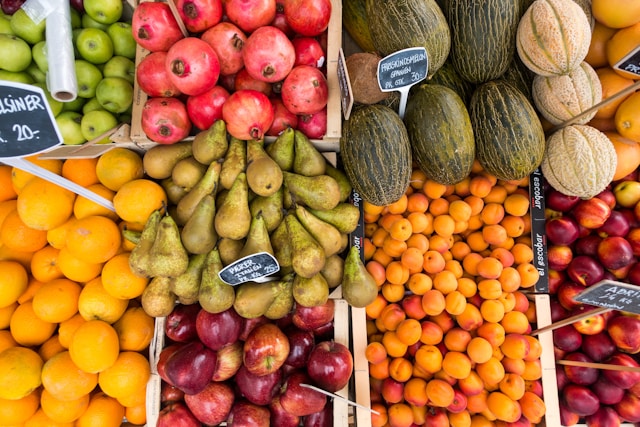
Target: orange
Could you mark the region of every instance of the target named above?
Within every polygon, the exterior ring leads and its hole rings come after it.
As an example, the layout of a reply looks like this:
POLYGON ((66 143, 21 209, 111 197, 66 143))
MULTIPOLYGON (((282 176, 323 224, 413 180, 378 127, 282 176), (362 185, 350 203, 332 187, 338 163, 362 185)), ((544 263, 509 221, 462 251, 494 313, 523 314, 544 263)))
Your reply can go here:
POLYGON ((10 250, 22 252, 34 252, 44 247, 47 243, 47 231, 43 230, 37 230, 30 227, 22 220, 16 207, 16 209, 7 214, 0 228, 0 243, 10 250))
MULTIPOLYGON (((73 208, 73 213, 76 219, 81 219, 88 216, 97 215, 105 216, 114 220, 118 219, 117 213, 97 203, 79 195, 76 199, 73 208)), ((99 183, 93 184, 87 187, 87 189, 107 200, 112 201, 115 194, 114 190, 111 190, 99 183)))
MULTIPOLYGON (((63 161, 58 159, 40 159, 37 154, 24 158, 32 163, 58 175, 60 175, 62 170, 63 161)), ((23 170, 14 167, 12 170, 12 183, 15 191, 19 193, 26 184, 35 176, 32 174, 23 170)))
POLYGON ((46 362, 42 368, 42 382, 44 389, 57 399, 65 401, 76 400, 89 393, 96 387, 98 378, 97 374, 86 372, 78 367, 73 361, 68 351, 64 351, 54 356, 46 362))
POLYGON ((17 343, 24 346, 34 346, 41 345, 51 337, 55 331, 57 324, 40 319, 34 312, 32 301, 27 301, 16 308, 11 318, 10 325, 10 331, 17 343))
POLYGON ((48 230, 61 225, 72 215, 75 198, 75 193, 47 180, 38 177, 29 181, 20 192, 17 199, 17 210, 24 223, 31 228, 38 230, 48 230))
POLYGON ((89 405, 83 414, 75 422, 75 427, 92 427, 96 426, 107 427, 120 427, 125 413, 125 409, 116 399, 109 396, 102 392, 97 392, 91 396, 89 405))
POLYGON ((38 348, 38 353, 43 360, 45 362, 58 353, 67 350, 60 343, 58 334, 54 334, 38 348))
MULTIPOLYGON (((620 92, 634 83, 633 79, 621 75, 612 68, 607 66, 607 67, 598 68, 596 71, 602 88, 602 98, 607 99, 620 92)), ((618 107, 630 94, 617 98, 599 109, 593 118, 600 119, 606 119, 613 118, 618 107)))
POLYGON ((0 308, 0 331, 5 330, 9 327, 10 323, 11 316, 20 303, 15 302, 5 307, 0 308))
POLYGON ((153 211, 161 208, 167 204, 167 196, 162 186, 153 181, 146 179, 137 179, 128 182, 121 186, 117 191, 113 199, 114 207, 116 212, 121 219, 130 222, 144 224, 153 211))
POLYGON ((29 280, 27 270, 19 263, 15 261, 0 261, 0 276, 3 278, 0 281, 0 307, 4 308, 9 306, 16 302, 20 296, 27 288, 29 280))
POLYGON ((100 182, 108 188, 114 191, 118 190, 126 183, 133 180, 142 178, 144 174, 143 164, 141 156, 135 152, 126 148, 120 147, 116 147, 101 155, 96 164, 96 174, 100 182))
MULTIPOLYGON (((610 66, 612 67, 621 60, 640 44, 640 21, 634 24, 625 28, 620 29, 608 40, 606 48, 607 58, 610 66)), ((615 72, 624 77, 634 80, 640 79, 640 75, 627 71, 614 68, 615 72)), ((627 11, 623 10, 623 13, 627 14, 627 11)))
POLYGON ((36 292, 43 283, 39 281, 32 277, 31 276, 26 290, 22 293, 18 299, 18 304, 22 304, 32 299, 36 292))
POLYGON ((117 333, 111 325, 101 320, 89 320, 79 325, 72 337, 69 347, 69 353, 73 361, 78 367, 86 372, 93 373, 97 373, 106 369, 114 364, 118 357, 119 351, 119 341, 117 333))
POLYGON ((109 294, 103 286, 101 277, 98 277, 86 283, 82 290, 78 299, 78 312, 87 320, 102 320, 110 324, 115 323, 124 313, 128 306, 128 300, 116 298, 109 294))
POLYGON ((619 180, 637 169, 640 164, 640 144, 637 142, 622 136, 616 132, 604 132, 612 143, 615 150, 617 159, 616 170, 613 177, 613 181, 619 180))
POLYGON ((64 348, 68 349, 71 343, 72 337, 78 327, 87 321, 82 317, 80 313, 77 313, 69 319, 60 323, 58 329, 58 338, 61 344, 64 348))
POLYGON ((594 68, 598 68, 608 66, 608 63, 606 53, 606 44, 616 31, 616 29, 608 27, 599 21, 596 21, 593 27, 591 35, 591 41, 585 61, 594 68))
POLYGON ((3 425, 21 425, 37 412, 39 407, 40 397, 40 393, 37 389, 19 399, 0 399, 0 419, 3 425))
POLYGON ((147 350, 154 334, 155 324, 155 319, 147 314, 142 307, 130 307, 125 312, 113 325, 119 339, 119 346, 121 351, 142 351, 147 350))
POLYGON ((133 393, 123 397, 117 398, 119 403, 126 408, 129 407, 136 407, 140 405, 144 405, 146 402, 146 398, 147 386, 146 384, 138 390, 133 393))
POLYGON ((78 310, 78 300, 82 287, 77 283, 65 278, 60 278, 44 283, 35 293, 32 301, 34 313, 43 321, 54 323, 60 323, 71 318, 78 310))
POLYGON ((616 130, 621 136, 632 140, 636 142, 640 142, 640 92, 635 92, 621 103, 616 110, 615 116, 616 130))
POLYGON ((6 349, 0 353, 0 399, 14 400, 23 398, 31 393, 41 385, 41 373, 43 362, 39 355, 34 350, 24 347, 17 346, 6 349))
POLYGON ((68 423, 58 423, 54 421, 45 414, 42 408, 39 408, 33 416, 32 416, 25 422, 24 427, 45 427, 43 426, 52 427, 73 427, 74 425, 72 422, 68 423))
POLYGON ((0 202, 10 200, 16 198, 17 194, 12 185, 11 177, 12 173, 12 167, 7 165, 0 165, 0 202))
POLYGON ((63 224, 53 229, 47 230, 47 240, 49 244, 55 248, 60 249, 64 248, 66 245, 66 240, 67 232, 71 225, 76 219, 72 216, 63 224))
POLYGON ((113 257, 105 263, 102 269, 102 283, 106 292, 116 298, 123 299, 132 299, 141 295, 149 282, 148 278, 141 277, 133 273, 129 265, 129 259, 130 253, 126 252, 117 255, 113 257))
POLYGON ((87 409, 90 399, 90 394, 85 394, 77 399, 67 400, 62 400, 55 397, 48 390, 43 389, 40 399, 40 405, 45 414, 52 420, 59 423, 67 423, 75 421, 87 409))
POLYGON ((149 361, 141 353, 130 351, 120 352, 115 362, 109 367, 101 371, 98 375, 98 383, 102 391, 109 396, 116 398, 120 398, 128 396, 136 392, 146 385, 150 375, 150 368, 149 361))
POLYGON ((100 274, 103 267, 103 263, 91 263, 81 260, 76 257, 65 247, 65 248, 60 249, 58 256, 57 263, 64 276, 69 279, 78 282, 87 282, 95 278, 100 274))
POLYGON ((112 220, 103 216, 89 216, 74 222, 70 227, 67 233, 66 246, 70 253, 81 260, 90 263, 100 263, 105 262, 117 253, 121 244, 121 234, 118 225, 112 220))
POLYGON ((145 425, 147 417, 146 416, 146 405, 145 403, 135 406, 125 407, 125 416, 128 422, 135 425, 145 425))
POLYGON ((619 0, 593 0, 591 3, 593 17, 599 22, 611 28, 622 28, 630 26, 640 21, 640 5, 637 1, 619 0))
POLYGON ((16 209, 17 205, 17 199, 10 199, 12 200, 0 201, 0 227, 8 214, 12 211, 16 209))
POLYGON ((98 160, 97 156, 96 158, 71 158, 65 160, 62 166, 61 175, 66 178, 84 187, 90 186, 99 182, 96 172, 96 167, 98 160))
POLYGON ((36 280, 43 282, 47 282, 64 276, 62 272, 57 264, 57 258, 60 250, 49 245, 48 245, 36 252, 34 254, 30 262, 30 269, 31 273, 36 280))

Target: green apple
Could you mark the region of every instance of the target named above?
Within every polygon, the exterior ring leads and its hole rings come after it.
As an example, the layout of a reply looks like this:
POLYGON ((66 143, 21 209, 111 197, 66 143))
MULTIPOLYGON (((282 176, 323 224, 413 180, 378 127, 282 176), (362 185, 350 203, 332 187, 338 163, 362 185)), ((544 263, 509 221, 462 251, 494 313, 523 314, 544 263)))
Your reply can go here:
POLYGON ((106 111, 100 104, 96 97, 95 97, 88 99, 82 108, 82 114, 86 114, 92 111, 99 110, 104 110, 106 111))
POLYGON ((81 112, 84 105, 87 101, 87 100, 88 99, 77 96, 74 100, 70 101, 63 102, 63 112, 66 111, 70 111, 81 112))
POLYGON ((41 71, 45 74, 48 70, 48 65, 47 46, 46 41, 40 41, 31 47, 33 60, 41 71))
POLYGON ((77 95, 84 98, 93 98, 95 95, 96 89, 103 76, 97 66, 85 60, 77 59, 75 62, 76 79, 78 87, 77 95))
POLYGON ((105 24, 110 24, 119 21, 122 16, 123 10, 123 4, 122 0, 84 0, 83 5, 86 15, 88 15, 95 21, 105 24))
POLYGON ((96 89, 96 97, 104 109, 113 113, 123 113, 132 105, 133 97, 133 85, 126 79, 119 77, 106 77, 101 80, 96 89))
POLYGON ((45 39, 45 30, 46 20, 44 19, 36 24, 27 14, 23 8, 19 8, 11 17, 10 26, 14 33, 28 43, 33 45, 45 39))
POLYGON ((68 145, 78 145, 86 142, 86 138, 83 135, 81 127, 81 123, 83 115, 74 111, 62 111, 55 119, 57 125, 63 138, 63 144, 68 145))
MULTIPOLYGON (((119 123, 115 115, 109 111, 103 110, 93 110, 83 115, 81 122, 81 130, 84 137, 89 141, 95 139, 104 133, 116 127, 119 123)), ((110 139, 106 137, 96 142, 98 143, 109 143, 110 139)))
POLYGON ((123 56, 133 60, 136 54, 136 42, 133 36, 131 23, 126 22, 115 22, 108 27, 107 34, 111 37, 114 47, 114 54, 123 56))
POLYGON ((71 27, 72 29, 81 28, 82 26, 82 17, 80 13, 75 9, 73 8, 74 7, 70 8, 70 13, 71 27))
POLYGON ((13 30, 11 28, 10 20, 10 16, 5 15, 1 15, 0 18, 0 33, 5 34, 15 34, 13 30))
POLYGON ((105 64, 113 55, 113 44, 111 39, 105 31, 95 28, 86 28, 81 30, 76 39, 76 46, 82 58, 94 64, 105 64))
POLYGON ((42 83, 46 83, 46 73, 41 71, 40 69, 35 62, 32 62, 27 68, 25 71, 26 72, 33 78, 35 82, 42 83))
POLYGON ((63 102, 57 100, 53 98, 47 87, 45 83, 34 82, 32 85, 42 88, 45 94, 45 95, 54 117, 58 115, 62 110, 63 102))
POLYGON ((3 69, 7 71, 18 72, 26 70, 26 69, 32 61, 31 48, 27 42, 18 36, 6 34, 0 34, 0 58, 3 58, 0 62, 0 69, 3 69))
POLYGON ((81 27, 84 28, 97 28, 102 30, 105 31, 107 30, 108 26, 107 24, 103 24, 92 19, 89 15, 85 13, 85 14, 82 15, 81 20, 81 27))
POLYGON ((135 63, 130 59, 123 56, 114 55, 111 59, 104 64, 103 73, 103 77, 120 77, 126 79, 129 83, 133 84, 135 80, 135 63))
POLYGON ((4 80, 14 82, 21 83, 30 84, 34 83, 34 79, 31 75, 24 71, 20 72, 16 72, 8 71, 0 69, 0 80, 4 80))

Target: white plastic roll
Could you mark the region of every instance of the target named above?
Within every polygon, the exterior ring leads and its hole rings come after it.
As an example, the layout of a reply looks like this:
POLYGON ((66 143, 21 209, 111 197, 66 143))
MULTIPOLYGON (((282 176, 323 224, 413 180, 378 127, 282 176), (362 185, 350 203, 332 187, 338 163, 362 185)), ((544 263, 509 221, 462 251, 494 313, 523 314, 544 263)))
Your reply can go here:
POLYGON ((73 44, 72 39, 72 32, 70 10, 70 5, 68 0, 47 0, 56 5, 46 18, 46 43, 48 64, 47 81, 47 87, 53 98, 62 102, 69 102, 75 100, 77 95, 77 83, 75 69, 75 61, 73 44))

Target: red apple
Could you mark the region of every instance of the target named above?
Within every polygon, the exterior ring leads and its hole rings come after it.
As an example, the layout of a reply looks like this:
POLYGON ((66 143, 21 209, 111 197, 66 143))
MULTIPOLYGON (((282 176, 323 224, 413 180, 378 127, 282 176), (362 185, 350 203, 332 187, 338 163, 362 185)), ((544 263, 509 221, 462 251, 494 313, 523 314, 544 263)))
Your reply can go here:
POLYGON ((617 413, 623 420, 628 422, 635 423, 640 422, 640 398, 633 394, 634 393, 626 392, 621 401, 614 405, 614 408, 617 413))
POLYGON ((609 320, 607 324, 607 330, 612 340, 619 350, 628 353, 634 354, 640 352, 640 319, 634 316, 619 315, 609 320))
POLYGON ((242 341, 238 341, 226 346, 217 351, 217 360, 215 369, 211 379, 214 381, 224 381, 233 377, 236 373, 242 364, 243 346, 242 341))
POLYGON ((612 210, 611 214, 604 224, 596 230, 597 234, 604 238, 610 236, 617 236, 624 237, 628 233, 630 229, 630 225, 628 217, 622 212, 618 210, 612 210))
POLYGON ((227 419, 227 427, 243 427, 247 426, 258 427, 270 427, 270 411, 266 406, 262 406, 249 402, 241 400, 237 400, 233 405, 227 419))
POLYGON ((633 250, 629 242, 624 237, 616 236, 605 237, 599 244, 597 251, 598 258, 604 267, 611 270, 618 270, 631 264, 634 260, 633 250))
MULTIPOLYGON (((603 370, 603 374, 608 381, 624 389, 628 389, 640 381, 640 372, 612 370, 603 370)), ((617 352, 608 359, 607 359, 606 363, 623 366, 636 367, 640 366, 630 355, 623 353, 617 352)))
POLYGON ((300 417, 312 414, 323 409, 327 399, 325 395, 310 388, 302 386, 301 384, 310 384, 311 380, 305 372, 301 371, 295 371, 287 378, 282 388, 282 392, 280 396, 280 400, 281 404, 286 411, 292 414, 300 417))
POLYGON ((239 338, 240 340, 245 341, 252 330, 257 326, 265 323, 269 323, 271 321, 267 317, 263 316, 258 316, 260 317, 247 319, 245 317, 242 321, 242 327, 239 338))
POLYGON ((566 272, 569 279, 584 286, 589 286, 601 280, 604 275, 604 268, 598 260, 589 255, 579 255, 574 257, 567 267, 566 272))
POLYGON ((315 344, 314 335, 311 331, 304 331, 295 327, 291 327, 284 330, 289 340, 290 348, 285 364, 294 368, 301 368, 306 366, 309 356, 315 344))
MULTIPOLYGON (((594 383, 599 378, 599 370, 594 368, 568 365, 564 365, 564 370, 568 378, 572 383, 586 386, 594 383)), ((575 352, 565 355, 564 360, 582 362, 593 362, 585 353, 575 352)))
POLYGON ((203 390, 210 381, 216 366, 216 362, 217 356, 215 352, 199 341, 192 341, 183 345, 170 356, 167 360, 164 368, 170 384, 176 386, 187 394, 195 394, 203 390), (195 371, 199 375, 194 375, 195 371))
POLYGON ((207 385, 201 392, 194 394, 185 394, 185 403, 197 419, 204 424, 209 425, 217 425, 226 420, 233 404, 235 400, 235 396, 231 387, 227 384, 223 382, 216 382, 210 381, 207 385))
POLYGON ((557 299, 553 298, 550 302, 550 309, 552 322, 556 322, 565 318, 568 317, 569 313, 560 303, 557 299))
POLYGON ((318 341, 332 339, 334 335, 334 321, 332 320, 328 322, 313 329, 312 331, 317 342, 318 341))
POLYGON ((269 404, 271 425, 273 426, 290 427, 299 427, 300 423, 301 417, 288 413, 282 406, 280 402, 280 395, 276 395, 269 404))
POLYGON ((161 389, 160 400, 162 405, 172 402, 179 402, 183 400, 184 396, 184 392, 178 388, 162 380, 161 385, 161 389))
POLYGON ((603 406, 594 414, 586 417, 586 424, 590 427, 619 427, 621 422, 620 423, 620 418, 615 410, 611 407, 603 406))
POLYGON ((183 343, 175 343, 163 348, 158 357, 156 369, 161 379, 167 383, 171 384, 171 382, 167 375, 165 370, 166 362, 171 355, 184 345, 183 343))
POLYGON ((549 189, 545 196, 545 203, 546 207, 555 211, 562 212, 568 212, 580 201, 580 197, 566 195, 554 189, 549 189))
POLYGON ((197 316, 201 308, 198 303, 186 305, 184 304, 177 304, 172 311, 166 318, 165 329, 165 335, 170 339, 177 342, 186 342, 197 338, 196 323, 197 316))
POLYGON ((353 371, 353 357, 348 347, 341 343, 333 341, 322 341, 315 345, 309 356, 307 364, 307 373, 314 383, 319 387, 327 391, 335 392, 345 387, 348 383, 353 371))
POLYGON ((566 309, 570 311, 576 307, 581 304, 573 299, 573 298, 580 293, 585 290, 585 287, 577 283, 571 281, 567 281, 560 285, 556 294, 559 302, 566 309))
POLYGON ((295 305, 292 317, 292 323, 302 330, 313 330, 328 323, 333 319, 335 311, 335 302, 330 297, 324 304, 313 307, 305 307, 299 304, 295 305))
MULTIPOLYGON (((604 316, 601 314, 596 314, 591 316, 580 319, 572 324, 577 331, 584 335, 593 335, 599 333, 605 329, 607 323, 604 316)), ((589 305, 581 305, 572 310, 571 315, 582 314, 593 310, 597 307, 589 305)))
POLYGON ((615 195, 612 190, 613 189, 609 186, 595 196, 603 200, 609 205, 611 209, 614 209, 617 203, 615 195))
POLYGON ((243 364, 234 377, 234 381, 237 385, 240 392, 248 401, 257 405, 266 405, 270 403, 280 387, 283 375, 281 368, 265 375, 253 375, 243 364))
POLYGON ((579 236, 580 230, 579 232, 578 222, 570 216, 564 215, 552 218, 545 223, 545 233, 550 243, 554 245, 571 245, 579 236))
POLYGON ((593 335, 584 335, 582 338, 582 351, 588 356, 596 362, 602 362, 612 356, 616 352, 616 347, 606 331, 602 331, 593 335))
POLYGON ((575 329, 572 325, 565 325, 552 330, 554 346, 566 352, 572 352, 577 351, 580 347, 582 343, 582 334, 575 329))
POLYGON ((640 182, 631 180, 625 180, 617 183, 613 188, 613 192, 615 196, 618 205, 628 208, 633 208, 640 200, 640 182))
POLYGON ((289 340, 279 327, 271 323, 265 323, 253 329, 244 343, 243 350, 243 361, 244 365, 249 371, 255 375, 265 375, 272 373, 281 368, 287 358, 290 348, 289 340))
POLYGON ((242 326, 242 318, 232 307, 220 313, 210 313, 203 309, 199 313, 196 320, 196 324, 198 336, 202 343, 213 350, 218 350, 227 345, 231 344, 239 339, 242 326))
POLYGON ((600 403, 595 393, 585 386, 571 383, 565 386, 562 394, 563 402, 569 410, 580 416, 588 416, 594 414, 600 406, 600 403))
POLYGON ((201 427, 201 423, 192 413, 183 402, 171 402, 159 411, 156 427, 201 427))
POLYGON ((561 365, 556 365, 555 373, 557 386, 559 391, 562 391, 566 385, 568 385, 570 382, 567 376, 565 371, 562 367, 561 365))
POLYGON ((334 427, 333 410, 333 406, 331 401, 327 401, 324 408, 322 410, 306 416, 303 418, 303 422, 302 427, 334 427))
POLYGON ((597 381, 593 383, 591 387, 594 392, 598 397, 601 403, 607 405, 613 405, 619 402, 623 397, 625 393, 625 390, 621 388, 607 380, 605 376, 600 375, 597 381))
POLYGON ((612 210, 605 201, 594 196, 593 198, 580 200, 573 208, 571 212, 573 216, 579 224, 588 229, 597 229, 603 225, 610 215, 612 210))
POLYGON ((547 254, 547 262, 550 269, 561 271, 566 269, 572 260, 573 258, 573 252, 571 247, 566 245, 552 245, 548 247, 547 254))

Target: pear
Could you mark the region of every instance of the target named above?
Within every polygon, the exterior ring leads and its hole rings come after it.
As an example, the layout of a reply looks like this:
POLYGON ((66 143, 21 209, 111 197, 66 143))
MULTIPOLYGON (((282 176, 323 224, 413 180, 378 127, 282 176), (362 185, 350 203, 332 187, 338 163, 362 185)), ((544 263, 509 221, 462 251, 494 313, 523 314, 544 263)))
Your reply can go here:
POLYGON ((292 291, 293 297, 296 303, 305 307, 314 307, 322 305, 327 302, 329 295, 329 287, 323 275, 318 273, 309 278, 305 278, 299 275, 295 275, 293 282, 292 291))
POLYGON ((282 170, 278 164, 265 152, 263 140, 251 140, 247 142, 247 161, 246 174, 249 187, 255 194, 267 197, 279 190, 283 181, 282 170))
POLYGON ((352 190, 352 185, 345 173, 341 170, 335 167, 328 162, 327 161, 326 166, 325 174, 330 176, 336 180, 340 188, 340 201, 345 202, 351 194, 352 190))
POLYGON ((150 250, 156 238, 159 223, 163 214, 161 209, 157 209, 152 212, 148 218, 142 231, 138 242, 131 252, 129 258, 129 264, 130 268, 135 275, 142 277, 152 277, 149 269, 150 257, 150 250))
POLYGON ((328 175, 322 175, 311 177, 306 176, 289 172, 283 172, 284 180, 286 187, 286 191, 290 192, 294 203, 301 203, 313 209, 333 209, 340 201, 340 189, 336 180, 328 175))
POLYGON ((126 225, 125 225, 121 232, 122 238, 136 245, 140 242, 141 235, 141 231, 138 231, 127 228, 126 225))
POLYGON ((192 143, 189 141, 182 141, 174 144, 159 144, 152 147, 146 151, 143 157, 143 165, 145 173, 150 177, 156 179, 164 179, 170 177, 173 169, 176 163, 181 160, 192 155, 192 143))
POLYGON ((281 268, 292 267, 292 249, 286 224, 284 220, 274 229, 275 230, 271 233, 270 238, 275 257, 281 268))
POLYGON ((282 186, 277 192, 272 195, 267 197, 261 196, 256 196, 249 204, 252 215, 255 216, 260 210, 267 226, 267 230, 271 233, 281 222, 284 217, 283 208, 283 196, 284 192, 282 186))
POLYGON ((191 255, 187 269, 184 273, 171 279, 170 284, 172 292, 176 295, 182 304, 192 304, 198 301, 199 290, 201 281, 202 272, 205 265, 207 254, 203 254, 191 255))
POLYGON ((160 183, 167 195, 167 198, 170 203, 176 206, 179 202, 188 192, 186 189, 176 184, 171 177, 163 179, 160 183))
POLYGON ((219 237, 227 237, 236 240, 238 240, 246 237, 249 231, 252 217, 249 207, 249 191, 246 173, 242 172, 237 175, 235 181, 224 200, 218 207, 215 217, 214 225, 219 237))
POLYGON ((197 184, 204 175, 207 169, 207 165, 200 163, 192 156, 191 156, 179 161, 173 168, 171 178, 174 184, 179 186, 188 191, 197 184))
POLYGON ((342 233, 352 233, 358 226, 360 219, 360 209, 356 206, 347 202, 342 202, 330 210, 308 208, 309 211, 317 217, 334 226, 342 233))
POLYGON ((340 255, 336 254, 331 256, 326 259, 325 267, 320 272, 324 277, 330 289, 335 288, 341 284, 344 272, 344 259, 340 255))
POLYGON ((277 283, 278 292, 274 300, 265 312, 264 316, 271 320, 275 320, 283 318, 290 313, 293 308, 295 301, 293 297, 293 284, 294 274, 288 274, 281 279, 277 283))
POLYGON ((205 264, 202 273, 198 297, 198 301, 204 310, 211 313, 220 313, 232 307, 235 297, 235 288, 220 279, 219 273, 223 266, 217 246, 206 255, 205 264))
POLYGON ((351 246, 344 263, 344 272, 342 282, 342 296, 351 306, 361 308, 366 306, 373 302, 378 294, 378 288, 374 279, 366 269, 364 264, 360 256, 360 249, 356 246, 351 246))
POLYGON ((158 225, 156 237, 149 251, 149 257, 148 270, 152 276, 156 276, 177 277, 186 271, 189 263, 189 256, 181 241, 180 232, 176 223, 172 216, 168 215, 164 215, 158 225))
POLYGON ((242 317, 246 319, 251 319, 259 317, 263 315, 275 300, 277 295, 278 287, 275 286, 276 282, 257 282, 250 281, 239 284, 236 288, 236 296, 233 306, 236 312, 242 317))
POLYGON ((216 190, 219 180, 219 176, 221 168, 221 163, 217 162, 212 162, 207 168, 206 172, 197 184, 178 202, 176 212, 177 216, 176 221, 179 225, 184 225, 194 212, 201 199, 206 195, 212 193, 216 190))
POLYGON ((295 173, 306 176, 316 176, 325 174, 327 160, 320 152, 302 132, 298 130, 294 130, 294 148, 295 152, 292 170, 295 173))
POLYGON ((274 256, 274 252, 270 240, 269 232, 268 232, 265 220, 261 212, 259 212, 252 218, 249 231, 245 240, 245 243, 238 255, 238 259, 254 254, 262 252, 266 252, 274 256))
POLYGON ((156 276, 151 279, 144 290, 141 296, 141 306, 148 315, 154 317, 164 317, 170 314, 174 308, 176 303, 176 297, 171 290, 170 282, 171 278, 160 276, 156 276))
POLYGON ((214 247, 218 239, 214 225, 215 211, 216 213, 215 197, 211 194, 207 194, 201 199, 192 215, 188 219, 182 229, 181 234, 181 240, 186 250, 192 254, 206 254, 214 247))
POLYGON ((292 253, 292 266, 296 274, 305 278, 309 278, 320 272, 326 263, 326 258, 324 249, 302 225, 298 220, 295 215, 290 214, 285 217, 284 222, 286 225, 292 253))
POLYGON ((222 168, 220 174, 220 183, 222 188, 226 189, 230 189, 237 175, 246 169, 246 142, 237 138, 231 137, 226 155, 222 164, 222 168))
POLYGON ((226 125, 222 119, 218 119, 208 129, 198 132, 193 139, 192 144, 193 157, 200 163, 207 165, 214 161, 223 158, 228 148, 228 143, 226 125))
POLYGON ((220 238, 217 244, 220 255, 223 265, 228 265, 234 262, 239 259, 239 254, 242 249, 244 245, 245 239, 236 240, 228 238, 220 238))
POLYGON ((324 249, 326 257, 336 254, 340 251, 342 241, 340 232, 337 228, 313 215, 303 205, 296 205, 295 210, 296 217, 303 226, 309 233, 324 249))
POLYGON ((294 128, 288 127, 279 135, 274 142, 266 146, 265 150, 269 155, 280 167, 284 171, 292 171, 294 160, 294 128))

